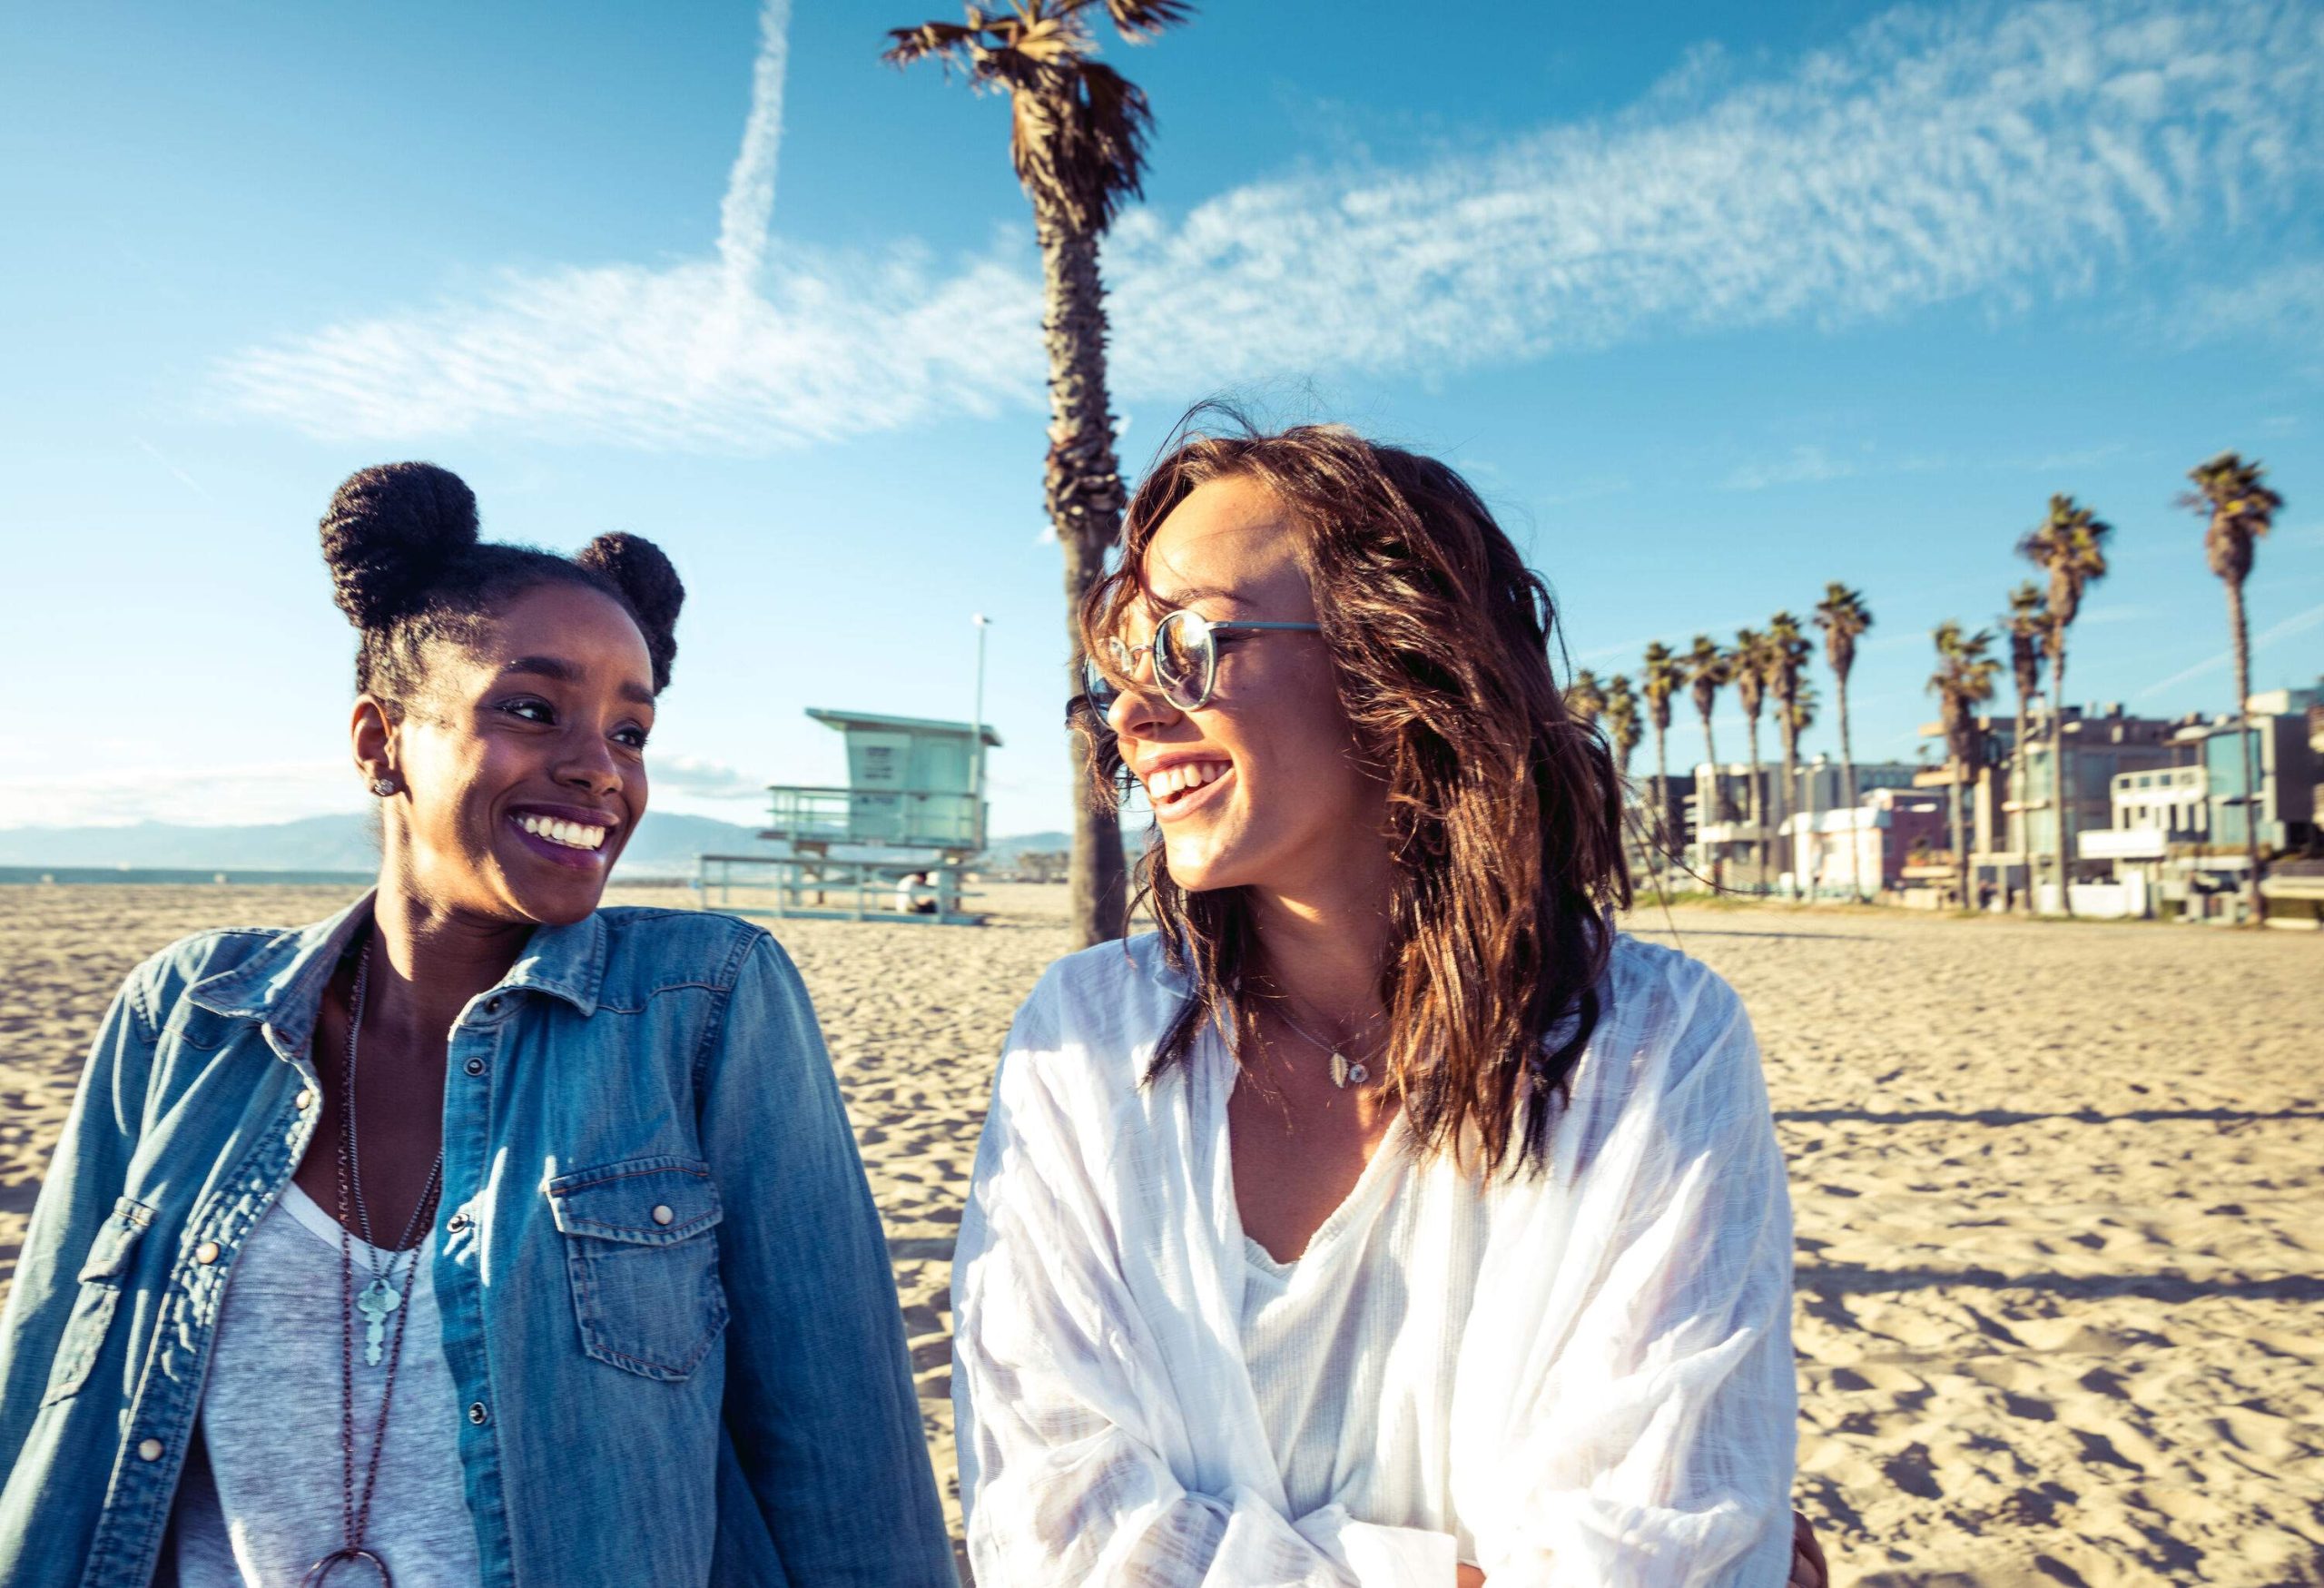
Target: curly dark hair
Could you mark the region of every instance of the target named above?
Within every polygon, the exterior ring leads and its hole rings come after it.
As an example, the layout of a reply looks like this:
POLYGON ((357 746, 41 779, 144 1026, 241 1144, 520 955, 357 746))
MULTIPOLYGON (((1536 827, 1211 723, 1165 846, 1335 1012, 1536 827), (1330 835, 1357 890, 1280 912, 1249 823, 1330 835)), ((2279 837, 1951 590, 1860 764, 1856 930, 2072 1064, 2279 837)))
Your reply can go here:
MULTIPOLYGON (((1600 1015, 1598 990, 1613 945, 1612 911, 1631 896, 1620 831, 1621 787, 1605 740, 1568 709, 1551 664, 1553 598, 1472 488, 1446 464, 1324 424, 1262 434, 1226 409, 1242 434, 1187 436, 1155 464, 1128 508, 1121 565, 1090 591, 1078 614, 1084 651, 1115 631, 1138 592, 1146 551, 1169 513, 1201 484, 1232 477, 1259 482, 1285 506, 1361 760, 1384 780, 1395 883, 1379 991, 1391 1020, 1387 1082, 1425 1151, 1454 1148, 1472 1126, 1489 1168, 1543 1167, 1552 1111, 1600 1015)), ((1253 1051, 1256 1001, 1247 995, 1265 952, 1240 888, 1190 893, 1173 878, 1159 837, 1150 839, 1137 869, 1138 893, 1159 924, 1163 953, 1192 981, 1192 996, 1157 1050, 1152 1074, 1184 1061, 1201 1027, 1214 1023, 1238 1053, 1253 1051)), ((1084 697, 1075 715, 1088 737, 1094 794, 1110 803, 1127 791, 1128 774, 1108 725, 1084 697)))
POLYGON ((558 582, 595 589, 616 601, 635 621, 646 643, 655 693, 666 687, 676 648, 674 629, 685 593, 674 566, 652 542, 624 533, 600 535, 571 558, 529 547, 479 541, 476 497, 458 476, 431 463, 399 462, 359 469, 340 485, 320 524, 323 555, 333 579, 335 602, 360 632, 355 677, 357 690, 399 708, 424 681, 424 647, 436 639, 467 640, 519 593, 558 582))

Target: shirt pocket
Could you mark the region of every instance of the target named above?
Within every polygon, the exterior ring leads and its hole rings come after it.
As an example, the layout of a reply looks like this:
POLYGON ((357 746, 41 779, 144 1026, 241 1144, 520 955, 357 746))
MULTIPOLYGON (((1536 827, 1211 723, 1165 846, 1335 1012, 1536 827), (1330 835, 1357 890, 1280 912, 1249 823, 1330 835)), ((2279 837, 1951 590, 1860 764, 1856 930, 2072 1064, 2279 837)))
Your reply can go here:
POLYGON ((80 1287, 62 1334, 43 1406, 77 1395, 89 1377, 112 1325, 136 1247, 154 1216, 152 1207, 123 1196, 100 1228, 77 1277, 80 1287))
POLYGON ((571 1289, 583 1347, 590 1357, 647 1378, 669 1382, 684 1381, 699 1366, 728 1318, 718 1272, 715 1228, 724 1214, 707 1164, 696 1159, 666 1155, 623 1160, 556 1178, 547 1188, 556 1224, 563 1238, 571 1289))

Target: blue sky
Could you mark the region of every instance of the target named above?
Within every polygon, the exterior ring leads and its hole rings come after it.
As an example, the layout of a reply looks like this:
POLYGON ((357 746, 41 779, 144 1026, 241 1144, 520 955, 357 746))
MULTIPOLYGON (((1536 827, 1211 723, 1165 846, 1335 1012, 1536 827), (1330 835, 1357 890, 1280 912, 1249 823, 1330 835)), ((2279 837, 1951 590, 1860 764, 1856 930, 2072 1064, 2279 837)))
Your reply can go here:
MULTIPOLYGON (((986 714, 1009 741, 991 768, 998 832, 1062 825, 1060 564, 1042 535, 1038 271, 1000 102, 875 62, 884 28, 924 15, 885 5, 220 5, 15 8, 1 25, 0 512, 13 587, 0 637, 0 823, 271 820, 361 804, 343 748, 351 636, 328 600, 313 526, 337 479, 364 463, 425 456, 469 478, 492 536, 569 547, 608 528, 648 533, 671 551, 693 589, 655 745, 657 804, 750 821, 763 783, 837 779, 839 741, 802 716, 810 705, 966 718, 979 610, 994 617, 986 714)), ((1327 416, 1441 453, 1470 474, 1556 588, 1576 664, 1633 672, 1642 646, 1810 609, 1828 578, 1861 586, 1877 616, 1853 686, 1859 758, 1911 755, 1938 620, 1989 621, 2024 569, 2011 549, 2054 489, 2074 492, 2116 525, 2115 567, 2074 630, 2068 694, 2160 714, 2228 707, 2223 600, 2176 496, 2187 468, 2225 446, 2263 457, 2290 505, 2250 587, 2257 687, 2313 683, 2324 659, 2324 13, 2303 4, 1925 5, 1413 6, 1219 0, 1157 44, 1107 53, 1150 93, 1158 120, 1147 192, 1108 244, 1125 464, 1140 468, 1188 402, 1226 392, 1282 420, 1327 416)), ((1700 745, 1682 714, 1673 764, 1700 745)))

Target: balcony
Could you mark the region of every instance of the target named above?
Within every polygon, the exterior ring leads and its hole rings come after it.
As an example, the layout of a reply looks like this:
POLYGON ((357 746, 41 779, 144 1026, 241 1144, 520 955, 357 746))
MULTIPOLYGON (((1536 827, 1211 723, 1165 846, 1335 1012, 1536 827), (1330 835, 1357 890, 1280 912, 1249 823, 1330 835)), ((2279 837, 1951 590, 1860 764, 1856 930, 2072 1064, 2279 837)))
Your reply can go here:
POLYGON ((2161 860, 2166 856, 2169 835, 2163 829, 2153 827, 2128 827, 2122 828, 2086 829, 2075 834, 2078 855, 2084 860, 2161 860))
POLYGON ((831 786, 780 785, 770 787, 771 813, 762 838, 786 841, 807 851, 836 844, 881 845, 945 849, 977 848, 980 843, 978 797, 969 794, 904 791, 869 791, 831 786))

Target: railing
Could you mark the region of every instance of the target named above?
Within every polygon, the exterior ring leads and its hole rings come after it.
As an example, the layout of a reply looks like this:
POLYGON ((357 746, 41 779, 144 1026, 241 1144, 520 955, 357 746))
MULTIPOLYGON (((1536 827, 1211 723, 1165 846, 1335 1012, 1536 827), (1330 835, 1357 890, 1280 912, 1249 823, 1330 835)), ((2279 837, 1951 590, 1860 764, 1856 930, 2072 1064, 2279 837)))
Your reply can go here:
POLYGON ((895 863, 714 854, 699 855, 694 887, 702 908, 744 916, 832 919, 946 925, 980 924, 984 917, 965 903, 980 894, 962 886, 960 870, 949 865, 921 873, 931 880, 904 892, 899 889, 899 878, 914 873, 895 863))
POLYGON ((2178 803, 2191 794, 2200 795, 2207 782, 2207 768, 2198 765, 2169 768, 2157 768, 2116 774, 2111 780, 2111 794, 2117 803, 2178 803))
POLYGON ((981 802, 970 794, 908 791, 869 791, 842 787, 790 785, 770 788, 771 808, 767 836, 812 843, 854 843, 973 849, 982 845, 981 802))

